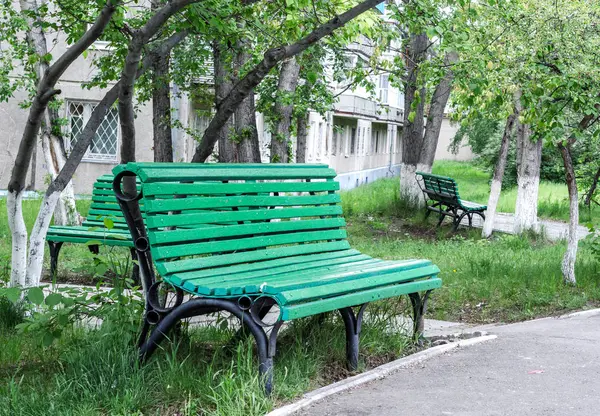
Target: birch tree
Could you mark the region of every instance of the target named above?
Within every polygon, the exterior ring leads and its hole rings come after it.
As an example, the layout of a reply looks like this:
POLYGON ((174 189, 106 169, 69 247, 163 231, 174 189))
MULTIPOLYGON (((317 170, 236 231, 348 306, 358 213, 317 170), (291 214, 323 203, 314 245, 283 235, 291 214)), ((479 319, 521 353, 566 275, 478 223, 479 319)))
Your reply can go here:
MULTIPOLYGON (((22 201, 26 177, 36 139, 44 120, 44 116, 55 97, 61 92, 55 87, 62 75, 104 32, 120 6, 118 1, 108 0, 98 9, 91 8, 77 11, 88 13, 94 22, 88 29, 82 32, 68 32, 73 42, 60 57, 44 56, 48 61, 48 66, 38 83, 29 110, 28 120, 23 133, 8 189, 7 207, 12 239, 11 285, 27 287, 37 285, 41 276, 44 252, 44 240, 51 218, 59 199, 61 193, 69 183, 78 165, 90 144, 101 122, 124 89, 131 85, 131 78, 126 78, 125 87, 120 80, 108 91, 96 107, 64 164, 46 191, 28 243, 22 208, 22 201)), ((159 53, 166 53, 185 37, 186 33, 182 32, 154 45, 150 48, 159 53)), ((133 70, 133 80, 138 77, 150 67, 152 62, 150 58, 144 58, 140 65, 140 60, 133 70)), ((60 27, 61 20, 57 17, 55 21, 50 20, 51 24, 60 27)), ((145 33, 151 32, 143 25, 140 30, 145 33)), ((90 19, 81 13, 79 17, 85 21, 90 19)), ((148 22, 161 22, 158 18, 154 19, 150 18, 148 22)), ((64 26, 65 30, 72 27, 72 23, 64 26)), ((185 4, 175 3, 183 8, 185 4)), ((59 12, 53 16, 60 16, 59 12)))

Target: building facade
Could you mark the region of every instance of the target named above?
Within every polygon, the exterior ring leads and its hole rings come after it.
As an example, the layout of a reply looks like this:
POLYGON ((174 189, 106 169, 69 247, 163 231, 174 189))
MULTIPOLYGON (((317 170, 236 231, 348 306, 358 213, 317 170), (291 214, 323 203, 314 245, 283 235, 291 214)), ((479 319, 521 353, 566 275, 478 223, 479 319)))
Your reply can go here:
MULTIPOLYGON (((306 158, 308 163, 326 163, 338 172, 342 188, 348 189, 385 177, 398 175, 401 158, 401 133, 404 114, 402 93, 390 84, 388 75, 375 75, 371 81, 378 86, 377 96, 373 96, 363 88, 348 89, 343 85, 331 85, 338 96, 333 108, 323 116, 315 112, 309 114, 306 158)), ((82 83, 90 79, 94 73, 92 62, 95 54, 105 53, 108 46, 100 41, 86 57, 80 57, 64 74, 57 86, 62 92, 62 115, 66 120, 64 128, 65 146, 67 151, 85 125, 94 107, 104 95, 105 89, 82 89, 82 83)), ((89 194, 97 177, 110 171, 119 162, 120 134, 118 115, 116 108, 107 115, 73 178, 76 194, 89 194)), ((194 130, 197 138, 208 125, 209 119, 199 105, 173 87, 172 116, 188 129, 173 129, 174 161, 191 161, 197 142, 185 131, 194 130)), ((28 112, 18 105, 27 98, 24 92, 5 102, 0 104, 0 119, 4 123, 0 133, 0 190, 6 189, 28 112)), ((136 122, 136 160, 141 161, 153 161, 152 118, 151 103, 138 106, 136 122)), ((456 129, 445 119, 439 142, 436 158, 467 160, 473 156, 468 148, 462 148, 456 156, 447 150, 456 129)), ((39 142, 30 169, 28 182, 30 190, 44 190, 47 183, 47 171, 39 142)), ((257 124, 263 161, 268 163, 270 135, 262 115, 257 113, 257 124)), ((368 41, 358 43, 356 52, 350 60, 370 55, 368 41)), ((66 43, 60 36, 54 44, 54 55, 58 56, 66 49, 66 43)))

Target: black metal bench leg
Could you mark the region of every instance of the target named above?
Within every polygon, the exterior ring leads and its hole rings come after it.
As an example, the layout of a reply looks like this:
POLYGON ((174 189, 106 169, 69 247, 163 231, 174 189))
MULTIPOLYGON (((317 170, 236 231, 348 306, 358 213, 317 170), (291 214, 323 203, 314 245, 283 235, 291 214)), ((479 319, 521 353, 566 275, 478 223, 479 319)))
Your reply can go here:
POLYGON ((464 212, 459 216, 456 216, 453 228, 453 232, 457 231, 458 228, 462 220, 467 214, 468 213, 464 212))
POLYGON ((269 338, 264 330, 252 317, 249 312, 241 310, 235 302, 218 299, 205 299, 193 299, 189 301, 171 309, 168 313, 161 317, 156 313, 146 313, 146 323, 155 326, 147 339, 140 338, 139 358, 142 363, 148 360, 168 334, 178 323, 182 319, 222 310, 229 312, 240 320, 250 331, 254 337, 257 347, 259 362, 259 374, 265 391, 267 395, 271 394, 273 383, 273 358, 275 354, 277 334, 282 322, 278 321, 273 327, 269 338), (154 318, 158 318, 156 323, 154 318))
POLYGON ((138 260, 137 252, 135 248, 130 248, 130 252, 132 260, 132 276, 133 284, 136 286, 141 286, 140 272, 138 260))
POLYGON ((424 331, 424 317, 426 310, 428 299, 432 290, 427 290, 422 296, 418 293, 413 293, 409 294, 413 310, 413 336, 415 340, 420 344, 422 341, 422 335, 424 331))
POLYGON ((99 254, 99 245, 88 245, 88 248, 91 253, 97 255, 99 254))
POLYGON ((62 246, 64 242, 56 242, 48 241, 50 257, 50 275, 52 279, 56 276, 58 260, 59 253, 62 246))
POLYGON ((339 310, 344 322, 346 331, 346 353, 348 370, 352 371, 356 371, 358 368, 359 342, 359 338, 361 330, 363 314, 367 304, 362 304, 357 315, 350 306, 339 310))

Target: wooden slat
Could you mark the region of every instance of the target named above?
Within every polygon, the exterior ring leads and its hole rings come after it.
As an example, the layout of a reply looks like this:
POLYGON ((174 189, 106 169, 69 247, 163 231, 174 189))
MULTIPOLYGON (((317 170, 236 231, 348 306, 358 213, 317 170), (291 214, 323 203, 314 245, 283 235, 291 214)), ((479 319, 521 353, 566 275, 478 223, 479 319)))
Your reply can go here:
POLYGON ((277 169, 268 168, 222 169, 208 169, 200 167, 193 168, 189 167, 184 169, 162 169, 161 168, 142 168, 137 171, 138 175, 144 183, 173 181, 177 182, 199 180, 253 180, 298 179, 321 179, 334 178, 336 175, 335 170, 322 168, 312 168, 297 169, 288 167, 277 169))
POLYGON ((306 230, 314 230, 345 227, 345 220, 340 217, 335 218, 308 220, 287 221, 268 223, 257 223, 237 225, 221 226, 213 226, 209 228, 196 229, 180 230, 156 231, 149 234, 149 239, 151 243, 157 245, 184 242, 188 243, 217 238, 253 235, 306 230))
POLYGON ((431 279, 416 281, 400 284, 395 284, 343 295, 285 307, 281 308, 281 319, 287 321, 330 311, 345 307, 358 305, 386 298, 395 297, 406 294, 429 290, 441 287, 441 279, 437 278, 431 278, 431 279))
POLYGON ((157 269, 162 276, 169 280, 169 275, 171 274, 215 267, 268 260, 301 255, 347 250, 350 248, 347 240, 330 242, 298 245, 237 253, 225 254, 207 257, 165 262, 155 262, 157 269))
POLYGON ((242 221, 264 221, 274 219, 283 219, 307 217, 334 216, 342 214, 342 208, 338 205, 333 206, 325 206, 309 208, 260 209, 243 211, 194 213, 194 214, 165 215, 157 216, 149 216, 146 220, 146 224, 149 229, 197 224, 214 223, 224 223, 242 221))
POLYGON ((334 230, 322 231, 301 232, 285 234, 277 234, 258 237, 240 238, 227 240, 166 246, 152 247, 152 255, 155 260, 159 260, 178 257, 191 256, 214 253, 254 249, 264 247, 329 240, 345 239, 347 235, 345 230, 339 229, 334 230))
POLYGON ((259 292, 265 293, 264 289, 265 285, 279 285, 286 281, 290 284, 311 277, 317 280, 324 278, 328 274, 343 272, 358 268, 367 268, 379 266, 387 262, 364 255, 359 255, 348 258, 344 258, 297 264, 274 269, 271 271, 265 270, 243 273, 230 276, 222 276, 206 279, 191 279, 182 281, 184 288, 205 295, 212 295, 216 292, 227 294, 255 294, 259 292))
MULTIPOLYGON (((270 288, 269 293, 276 293, 276 297, 281 305, 332 296, 342 294, 362 291, 366 289, 397 283, 402 281, 420 278, 426 276, 433 276, 440 272, 437 266, 429 265, 428 266, 395 273, 392 265, 387 268, 389 272, 385 274, 385 270, 373 270, 363 275, 363 278, 344 279, 340 281, 336 279, 333 283, 294 289, 287 291, 274 290, 270 288)), ((347 277, 352 276, 350 272, 347 277)))
POLYGON ((220 197, 204 197, 184 198, 153 200, 147 200, 145 204, 145 208, 146 213, 150 213, 172 211, 184 211, 194 209, 211 209, 241 207, 264 207, 297 206, 335 204, 340 202, 340 198, 339 194, 330 194, 314 196, 310 195, 298 196, 242 196, 220 197))
POLYGON ((366 256, 355 250, 345 250, 321 253, 317 254, 299 255, 291 257, 287 257, 264 261, 227 266, 209 269, 197 270, 192 272, 180 273, 175 276, 171 276, 172 279, 179 279, 180 282, 194 278, 217 278, 215 277, 227 278, 234 275, 251 272, 268 272, 277 268, 292 266, 300 264, 309 264, 324 261, 335 261, 341 259, 348 259, 350 262, 352 258, 366 256))
POLYGON ((275 182, 241 183, 205 182, 188 184, 182 183, 163 183, 161 182, 144 184, 144 196, 177 195, 242 194, 284 192, 326 192, 336 191, 340 189, 339 183, 335 181, 321 181, 319 182, 275 182))

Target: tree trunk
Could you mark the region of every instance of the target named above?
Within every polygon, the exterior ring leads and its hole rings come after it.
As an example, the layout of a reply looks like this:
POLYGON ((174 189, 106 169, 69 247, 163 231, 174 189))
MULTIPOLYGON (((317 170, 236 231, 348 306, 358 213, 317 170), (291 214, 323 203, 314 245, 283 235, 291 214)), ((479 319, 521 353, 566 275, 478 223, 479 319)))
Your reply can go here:
MULTIPOLYGON (((41 125, 41 138, 43 154, 50 177, 53 181, 64 166, 67 158, 63 138, 58 132, 59 118, 56 110, 46 107, 41 125)), ((58 201, 54 214, 54 224, 63 226, 80 224, 80 217, 76 208, 73 185, 70 181, 63 191, 58 201)), ((29 44, 40 58, 48 55, 47 42, 42 26, 32 17, 28 17, 28 24, 29 29, 26 36, 29 44)), ((36 84, 40 83, 45 74, 49 69, 49 63, 42 58, 36 64, 36 84)), ((21 10, 37 10, 36 6, 30 5, 28 1, 21 0, 21 10)))
POLYGON ((482 234, 482 238, 488 238, 492 235, 498 201, 500 196, 505 169, 510 143, 515 121, 518 115, 514 113, 507 117, 504 133, 502 139, 497 163, 496 164, 492 181, 490 193, 488 200, 487 209, 485 214, 486 216, 483 227, 482 234))
POLYGON ((154 162, 173 162, 173 149, 171 129, 171 103, 169 75, 169 71, 170 59, 169 55, 164 55, 156 54, 153 65, 153 92, 152 96, 153 126, 154 162))
POLYGON ((599 168, 594 176, 591 186, 590 187, 590 188, 586 194, 585 198, 584 203, 588 208, 590 207, 593 196, 596 191, 600 177, 600 170, 599 168))
MULTIPOLYGON (((425 133, 421 150, 420 158, 420 162, 424 167, 423 169, 430 173, 434 161, 445 110, 452 89, 452 85, 454 78, 454 73, 452 69, 448 69, 446 73, 436 87, 431 97, 429 109, 427 116, 427 123, 425 127, 425 133)), ((446 65, 450 66, 458 60, 458 56, 456 52, 450 52, 446 54, 444 61, 446 65)))
POLYGON ((569 142, 566 146, 561 143, 558 147, 561 153, 566 173, 566 179, 569 195, 569 202, 570 212, 567 249, 562 262, 561 269, 565 283, 574 285, 576 283, 575 266, 578 247, 578 237, 577 233, 579 222, 579 209, 578 192, 575 173, 571 153, 571 143, 569 142))
MULTIPOLYGON (((105 95, 93 111, 78 140, 71 150, 69 157, 58 175, 50 184, 46 192, 33 228, 30 241, 31 248, 29 262, 27 258, 27 231, 23 220, 22 203, 22 191, 27 171, 28 152, 35 143, 35 137, 40 126, 47 100, 58 92, 53 87, 60 75, 102 33, 103 28, 109 21, 114 10, 113 6, 107 6, 89 31, 68 50, 57 62, 50 67, 44 78, 31 107, 28 120, 13 169, 7 201, 7 208, 12 237, 12 253, 11 286, 35 286, 39 285, 43 262, 45 236, 60 194, 68 185, 77 167, 95 135, 98 128, 108 112, 117 99, 121 81, 117 82, 105 95)), ((182 31, 171 36, 154 49, 163 53, 167 53, 188 35, 188 31, 182 31)), ((137 73, 138 78, 151 66, 151 61, 146 57, 137 73)))
MULTIPOLYGON (((233 84, 232 64, 231 59, 228 60, 226 45, 218 41, 213 42, 214 74, 215 104, 217 111, 220 107, 222 100, 228 95, 232 88, 233 84)), ((237 152, 236 143, 230 137, 234 130, 234 121, 232 117, 217 131, 218 145, 218 161, 222 163, 238 163, 237 152)))
POLYGON ((306 163, 306 149, 308 130, 307 132, 308 122, 308 115, 304 114, 297 117, 297 142, 296 159, 296 163, 306 163))
POLYGON ((276 127, 271 139, 271 162, 278 163, 289 163, 290 135, 292 114, 293 112, 293 101, 292 97, 296 89, 298 82, 300 66, 296 59, 293 57, 283 62, 279 75, 278 89, 275 107, 276 127))
POLYGON ((540 139, 534 142, 530 139, 531 133, 530 126, 519 123, 517 131, 517 172, 518 176, 517 181, 518 189, 515 210, 515 217, 514 230, 517 235, 529 229, 539 233, 539 225, 537 216, 538 198, 540 178, 541 159, 542 149, 542 140, 540 139))
POLYGON ((363 13, 368 11, 379 4, 382 0, 365 0, 343 13, 336 16, 319 26, 306 36, 292 44, 277 46, 266 51, 262 60, 247 73, 234 87, 224 99, 203 135, 202 139, 192 159, 194 163, 204 162, 212 153, 214 145, 218 138, 218 132, 231 116, 237 107, 248 95, 252 94, 254 89, 269 73, 278 63, 286 59, 296 56, 325 37, 330 35, 336 30, 363 13))
MULTIPOLYGON (((256 114, 254 93, 252 92, 239 104, 234 113, 234 118, 235 132, 237 144, 237 158, 240 163, 261 163, 260 147, 256 122, 256 114)), ((246 64, 251 58, 248 42, 240 41, 237 46, 236 61, 236 66, 237 78, 240 78, 239 74, 243 69, 246 64)))
POLYGON ((424 205, 424 200, 416 178, 415 172, 425 167, 420 165, 420 153, 423 145, 424 131, 424 109, 426 89, 418 85, 419 64, 424 60, 428 43, 428 38, 426 33, 411 35, 408 47, 407 68, 407 78, 405 83, 404 122, 401 139, 402 145, 402 156, 400 178, 400 195, 402 200, 410 206, 418 207, 424 205))

